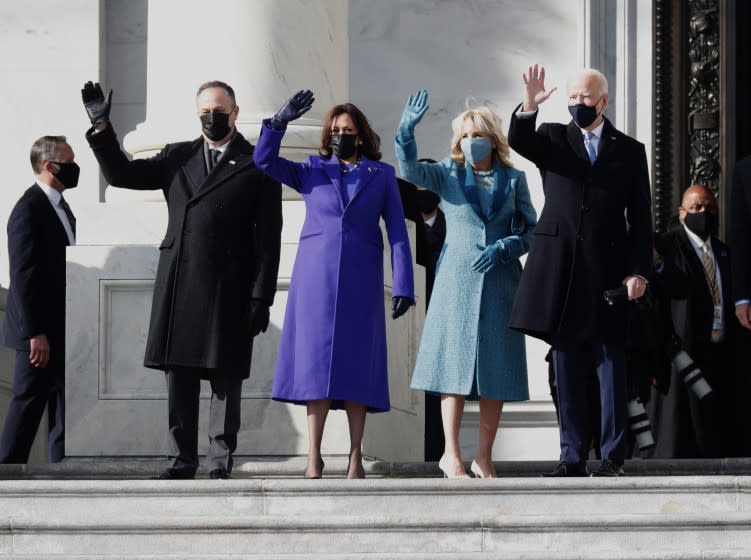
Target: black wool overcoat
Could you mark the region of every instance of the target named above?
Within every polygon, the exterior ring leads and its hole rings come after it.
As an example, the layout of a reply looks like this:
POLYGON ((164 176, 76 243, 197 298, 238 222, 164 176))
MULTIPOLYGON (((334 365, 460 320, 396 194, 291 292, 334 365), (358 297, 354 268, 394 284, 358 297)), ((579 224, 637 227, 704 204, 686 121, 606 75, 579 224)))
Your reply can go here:
POLYGON ((87 132, 87 138, 107 181, 115 187, 146 190, 162 189, 168 206, 168 227, 161 244, 144 365, 151 368, 190 367, 225 370, 244 378, 248 378, 252 351, 250 331, 251 299, 259 299, 271 306, 276 290, 281 238, 281 185, 259 170, 253 162, 253 146, 237 133, 214 169, 207 173, 202 139, 166 145, 154 158, 129 161, 120 148, 111 126, 98 133, 87 132))
POLYGON ((535 131, 535 117, 518 118, 519 105, 512 116, 508 137, 511 147, 521 155, 536 164, 542 176, 545 203, 534 231, 534 236, 512 309, 510 327, 544 340, 561 339, 608 342, 617 342, 625 340, 628 325, 626 305, 607 306, 603 296, 605 290, 619 287, 628 275, 649 277, 651 261, 651 200, 646 155, 644 145, 620 132, 605 118, 597 159, 591 165, 585 148, 581 131, 573 122, 568 124, 544 123, 535 131))

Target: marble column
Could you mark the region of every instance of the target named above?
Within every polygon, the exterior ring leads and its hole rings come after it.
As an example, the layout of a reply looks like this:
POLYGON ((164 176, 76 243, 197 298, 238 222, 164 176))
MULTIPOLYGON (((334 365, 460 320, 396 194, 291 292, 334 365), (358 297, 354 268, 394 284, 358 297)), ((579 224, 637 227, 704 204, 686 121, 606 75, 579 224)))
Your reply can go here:
POLYGON ((167 143, 197 136, 199 129, 195 108, 195 92, 201 83, 215 79, 227 82, 234 88, 239 108, 238 128, 251 142, 257 138, 261 121, 275 112, 283 101, 298 89, 312 89, 317 97, 312 110, 290 127, 285 139, 286 151, 303 156, 316 146, 320 138, 321 120, 330 106, 348 98, 348 0, 313 2, 302 0, 216 0, 209 5, 201 0, 161 0, 148 3, 147 119, 125 138, 125 148, 136 157, 148 156, 167 143))

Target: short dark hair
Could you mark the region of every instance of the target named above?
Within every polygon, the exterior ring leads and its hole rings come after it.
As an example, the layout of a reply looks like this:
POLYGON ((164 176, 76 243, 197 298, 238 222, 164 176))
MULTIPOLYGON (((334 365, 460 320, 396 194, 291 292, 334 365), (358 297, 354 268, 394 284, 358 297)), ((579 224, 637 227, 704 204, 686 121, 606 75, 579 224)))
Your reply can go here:
POLYGON ((30 152, 30 160, 32 168, 35 174, 42 173, 44 162, 49 161, 54 161, 58 156, 58 146, 62 143, 68 142, 65 136, 54 136, 48 135, 37 139, 32 145, 30 152))
POLYGON ((373 130, 368 120, 362 112, 353 104, 349 103, 345 103, 334 106, 328 113, 324 121, 319 152, 321 156, 328 159, 333 154, 329 144, 332 135, 331 130, 331 126, 335 118, 342 114, 347 113, 354 122, 358 130, 358 135, 362 142, 359 148, 361 154, 372 160, 380 160, 382 156, 380 149, 380 138, 377 133, 373 130))
POLYGON ((199 87, 196 94, 197 99, 203 91, 207 89, 214 88, 221 88, 225 90, 231 100, 233 107, 236 105, 236 101, 234 89, 226 83, 222 81, 217 80, 213 80, 204 83, 199 87))

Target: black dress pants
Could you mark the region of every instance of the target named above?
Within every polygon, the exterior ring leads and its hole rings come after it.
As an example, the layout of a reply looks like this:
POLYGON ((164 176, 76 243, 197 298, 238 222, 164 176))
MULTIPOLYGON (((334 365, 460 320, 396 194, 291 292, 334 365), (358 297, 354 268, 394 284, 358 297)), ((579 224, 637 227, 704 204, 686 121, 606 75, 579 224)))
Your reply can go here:
POLYGON ((209 370, 198 368, 171 368, 167 373, 170 455, 172 462, 171 468, 190 476, 194 475, 198 467, 198 429, 200 386, 201 378, 209 378, 212 392, 208 427, 209 445, 207 456, 209 470, 223 469, 231 473, 232 465, 232 456, 237 446, 237 436, 240 424, 242 378, 238 375, 218 370, 209 370))
POLYGON ((17 351, 16 356, 12 394, 0 439, 0 463, 26 463, 43 415, 46 407, 48 411, 48 462, 53 463, 59 462, 64 458, 65 438, 64 356, 51 353, 51 358, 46 367, 38 368, 32 365, 29 359, 30 351, 17 351))

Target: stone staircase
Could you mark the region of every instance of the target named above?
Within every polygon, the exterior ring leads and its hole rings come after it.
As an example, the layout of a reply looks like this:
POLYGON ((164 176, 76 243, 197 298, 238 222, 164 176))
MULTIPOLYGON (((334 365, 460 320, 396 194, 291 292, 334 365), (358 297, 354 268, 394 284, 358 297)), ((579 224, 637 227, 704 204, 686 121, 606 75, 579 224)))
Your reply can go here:
MULTIPOLYGON (((521 465, 497 464, 501 472, 513 468, 517 475, 490 480, 440 480, 434 464, 368 464, 368 480, 344 481, 344 460, 331 459, 326 470, 333 476, 313 482, 300 479, 299 461, 240 464, 232 480, 155 481, 142 478, 155 471, 150 463, 118 469, 99 460, 79 467, 77 480, 70 465, 29 468, 2 466, 0 478, 0 558, 41 558, 234 559, 257 558, 294 559, 403 559, 482 558, 572 560, 577 559, 682 560, 751 558, 751 477, 736 474, 692 476, 631 476, 618 479, 590 478, 554 480, 535 477, 521 465), (55 469, 69 472, 53 479, 55 469)), ((733 471, 732 465, 716 463, 715 471, 733 471)), ((634 464, 629 471, 647 470, 634 464)))

